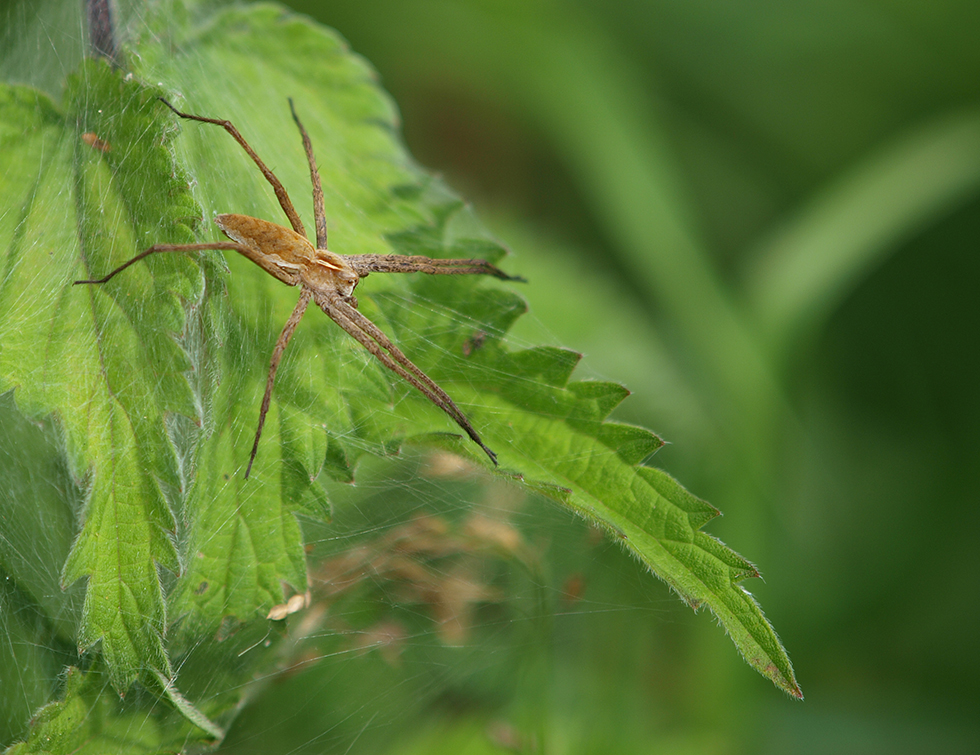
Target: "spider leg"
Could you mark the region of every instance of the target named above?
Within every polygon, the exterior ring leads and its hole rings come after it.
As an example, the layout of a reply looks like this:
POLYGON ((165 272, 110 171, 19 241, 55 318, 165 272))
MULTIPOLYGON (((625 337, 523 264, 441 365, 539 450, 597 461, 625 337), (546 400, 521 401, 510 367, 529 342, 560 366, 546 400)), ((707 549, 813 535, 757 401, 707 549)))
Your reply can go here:
POLYGON ((481 447, 496 466, 496 454, 486 446, 468 420, 444 390, 408 359, 390 340, 385 334, 366 317, 348 304, 338 293, 318 291, 314 293, 314 299, 327 315, 358 341, 386 367, 407 381, 447 414, 464 430, 471 439, 481 447))
POLYGON ((347 261, 361 277, 373 272, 396 273, 407 273, 420 272, 430 274, 487 274, 503 280, 526 282, 523 277, 509 275, 487 261, 478 259, 443 259, 418 256, 367 254, 363 255, 344 255, 347 261))
POLYGON ((171 245, 167 244, 160 244, 154 245, 118 267, 101 279, 83 280, 76 280, 72 285, 87 284, 100 284, 105 283, 128 267, 152 254, 160 252, 183 252, 217 250, 235 250, 247 256, 252 256, 251 250, 241 244, 233 242, 218 242, 212 243, 171 245))
POLYGON ((316 245, 318 249, 327 249, 327 228, 325 216, 324 198, 320 176, 317 168, 310 139, 296 112, 292 98, 288 98, 292 116, 301 134, 302 139, 309 166, 313 191, 313 197, 316 231, 316 245))
POLYGON ((257 451, 271 399, 275 376, 283 353, 289 341, 306 310, 313 292, 308 288, 304 286, 299 299, 292 313, 286 323, 276 343, 272 354, 263 401, 261 406, 258 425, 247 468, 244 477, 248 479, 257 451))
POLYGON ((301 220, 285 189, 279 180, 254 151, 233 124, 227 120, 209 118, 185 113, 179 110, 164 98, 160 97, 161 101, 180 118, 218 125, 225 129, 241 146, 261 171, 274 190, 280 205, 290 222, 294 230, 304 236, 307 235, 301 220))

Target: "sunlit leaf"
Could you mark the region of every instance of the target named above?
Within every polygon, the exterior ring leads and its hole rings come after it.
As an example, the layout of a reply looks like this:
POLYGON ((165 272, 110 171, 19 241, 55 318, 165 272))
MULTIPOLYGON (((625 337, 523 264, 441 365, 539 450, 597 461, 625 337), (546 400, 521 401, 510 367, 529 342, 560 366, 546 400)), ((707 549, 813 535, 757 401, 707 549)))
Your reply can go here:
MULTIPOLYGON (((62 575, 65 584, 88 579, 77 643, 82 650, 99 647, 114 688, 123 694, 137 678, 181 707, 187 701, 172 685, 171 653, 194 653, 208 641, 262 637, 268 610, 306 587, 306 563, 299 513, 326 520, 330 506, 318 477, 355 480, 359 457, 397 454, 403 445, 450 447, 478 468, 539 492, 600 526, 693 605, 708 605, 753 666, 791 694, 799 694, 788 659, 757 604, 737 583, 756 569, 700 529, 716 512, 662 473, 641 465, 662 443, 649 430, 608 421, 609 414, 629 393, 619 384, 570 380, 580 355, 550 346, 512 350, 505 333, 526 308, 514 284, 465 278, 372 275, 358 290, 361 309, 454 398, 501 460, 497 470, 442 412, 386 370, 323 315, 311 308, 286 352, 252 477, 244 479, 271 349, 298 295, 243 259, 219 253, 154 255, 101 286, 71 286, 72 280, 98 278, 153 243, 218 239, 210 218, 217 212, 238 212, 283 221, 271 189, 238 145, 220 127, 178 120, 158 99, 163 93, 186 111, 232 120, 279 175, 311 230, 308 166, 285 99, 291 96, 310 133, 324 182, 332 250, 343 253, 396 252, 443 257, 483 257, 507 267, 504 249, 484 232, 467 206, 414 165, 398 140, 395 111, 365 62, 351 54, 335 34, 272 6, 218 10, 203 23, 152 33, 153 16, 132 57, 133 76, 90 61, 71 77, 61 109, 37 92, 16 86, 0 90, 2 170, 0 236, 4 257, 0 296, 0 391, 13 391, 18 408, 30 417, 58 417, 73 474, 86 495, 79 530, 62 575)), ((212 703, 232 716, 234 700, 212 703)), ((239 645, 222 645, 229 658, 239 645)))

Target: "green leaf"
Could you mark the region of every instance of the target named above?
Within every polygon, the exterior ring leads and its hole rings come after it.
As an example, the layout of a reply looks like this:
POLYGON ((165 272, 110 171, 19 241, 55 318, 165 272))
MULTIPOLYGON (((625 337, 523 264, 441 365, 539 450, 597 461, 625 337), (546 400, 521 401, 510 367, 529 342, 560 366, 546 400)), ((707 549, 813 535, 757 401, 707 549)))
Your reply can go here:
MULTIPOLYGON (((0 294, 0 391, 14 390, 18 407, 30 417, 59 416, 73 472, 87 491, 81 527, 64 569, 64 583, 89 578, 77 643, 84 649, 100 643, 113 685, 122 693, 138 677, 151 688, 173 690, 170 653, 190 653, 208 635, 220 643, 242 627, 255 627, 288 592, 306 590, 306 563, 297 513, 326 519, 330 507, 317 475, 350 481, 360 456, 395 454, 404 442, 436 448, 460 433, 456 425, 318 312, 310 311, 286 351, 252 476, 243 480, 272 347, 298 296, 238 256, 217 253, 153 255, 100 287, 70 286, 74 279, 99 277, 153 243, 218 239, 209 218, 216 212, 237 212, 282 222, 282 215, 267 183, 237 144, 215 125, 178 121, 156 98, 163 92, 185 111, 231 120, 276 171, 311 229, 308 167, 285 100, 290 95, 310 132, 324 184, 332 250, 344 253, 398 252, 497 260, 505 254, 458 199, 415 167, 398 141, 395 108, 376 84, 372 70, 329 31, 272 6, 222 9, 191 28, 171 21, 168 5, 148 16, 131 77, 90 61, 69 81, 63 112, 36 91, 4 88, 0 151, 5 160, 0 237, 5 256, 0 294), (159 566, 178 574, 164 596, 159 566), (167 92, 148 86, 141 81, 165 82, 167 92)), ((754 600, 736 583, 757 573, 749 563, 698 529, 717 512, 658 471, 638 466, 662 444, 649 430, 607 421, 628 391, 607 382, 569 382, 580 355, 550 346, 510 352, 502 338, 526 307, 511 285, 466 278, 373 275, 359 287, 360 308, 451 395, 501 457, 501 473, 601 525, 690 603, 712 608, 749 662, 790 693, 799 695, 788 659, 754 600)), ((451 446, 487 468, 479 449, 465 439, 451 446)))
POLYGON ((105 753, 148 753, 172 752, 180 750, 194 730, 192 724, 213 739, 222 737, 222 732, 181 699, 176 702, 178 708, 187 707, 183 721, 172 715, 156 722, 140 710, 126 709, 117 697, 106 694, 106 682, 102 674, 92 670, 85 671, 71 666, 67 671, 65 687, 62 698, 41 708, 32 719, 30 729, 25 740, 5 750, 6 755, 25 755, 29 753, 76 753, 80 755, 101 755, 105 753))
MULTIPOLYGON (((176 460, 162 420, 167 412, 194 412, 188 383, 178 375, 188 361, 169 332, 180 327, 184 316, 177 295, 190 295, 193 287, 170 280, 166 287, 150 287, 145 269, 109 295, 70 286, 73 277, 85 277, 90 261, 127 255, 138 238, 191 239, 189 231, 171 218, 191 215, 193 204, 163 144, 163 130, 148 109, 153 93, 134 81, 124 82, 104 65, 89 65, 70 82, 66 97, 68 114, 62 118, 42 95, 16 87, 3 91, 6 118, 20 127, 2 146, 11 161, 10 180, 3 182, 3 206, 9 208, 2 231, 5 253, 0 308, 0 391, 15 388, 20 409, 33 416, 59 411, 75 475, 87 475, 88 498, 82 527, 63 571, 64 584, 89 576, 77 643, 82 649, 101 641, 118 689, 126 689, 142 666, 169 670, 162 639, 165 623, 165 604, 156 571, 158 563, 175 570, 178 559, 169 534, 175 525, 160 484, 177 484, 176 460), (86 145, 81 135, 95 132, 111 149, 105 153, 86 145), (160 206, 136 206, 133 196, 151 195, 160 206)), ((189 268, 186 260, 167 260, 169 269, 189 268)))
MULTIPOLYGON (((498 452, 502 467, 533 483, 534 488, 605 529, 693 607, 706 606, 717 616, 748 663, 796 698, 801 695, 788 657, 757 603, 738 583, 745 578, 759 576, 754 566, 700 528, 720 512, 693 496, 664 472, 637 464, 656 451, 663 442, 647 430, 607 421, 608 414, 629 394, 622 386, 596 381, 566 382, 579 355, 553 348, 508 352, 496 334, 485 336, 480 349, 465 354, 469 332, 451 323, 505 321, 515 302, 509 294, 479 289, 475 292, 447 293, 439 301, 450 302, 453 312, 442 324, 429 310, 422 315, 412 299, 389 297, 379 301, 394 332, 427 333, 413 344, 412 357, 453 395, 463 398, 474 421, 484 430, 487 443, 498 452)), ((412 288, 430 288, 432 281, 418 281, 412 288)))

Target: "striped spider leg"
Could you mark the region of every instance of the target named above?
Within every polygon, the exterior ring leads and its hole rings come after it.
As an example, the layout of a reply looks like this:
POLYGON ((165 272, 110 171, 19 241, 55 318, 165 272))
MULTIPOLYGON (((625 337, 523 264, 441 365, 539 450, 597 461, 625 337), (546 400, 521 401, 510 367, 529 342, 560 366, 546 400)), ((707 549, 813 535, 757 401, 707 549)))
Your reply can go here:
POLYGON ((310 140, 290 98, 291 113, 301 135, 312 181, 317 245, 310 242, 297 212, 280 181, 258 156, 230 121, 182 113, 164 98, 159 99, 180 118, 220 126, 238 142, 270 183, 292 228, 244 215, 222 214, 215 217, 215 222, 230 241, 194 244, 155 244, 100 279, 74 281, 77 284, 104 284, 128 267, 154 253, 224 250, 239 252, 281 282, 300 288, 300 296, 273 349, 255 437, 245 475, 247 480, 256 455, 270 403, 275 376, 283 353, 311 300, 331 319, 360 343, 386 367, 412 385, 456 422, 496 465, 496 454, 485 445, 469 421, 444 390, 402 353, 383 332, 358 310, 353 291, 360 279, 373 272, 406 273, 416 272, 447 275, 470 274, 490 275, 503 280, 524 280, 505 273, 487 261, 476 259, 437 259, 419 256, 383 255, 379 254, 343 255, 328 251, 323 191, 310 140))

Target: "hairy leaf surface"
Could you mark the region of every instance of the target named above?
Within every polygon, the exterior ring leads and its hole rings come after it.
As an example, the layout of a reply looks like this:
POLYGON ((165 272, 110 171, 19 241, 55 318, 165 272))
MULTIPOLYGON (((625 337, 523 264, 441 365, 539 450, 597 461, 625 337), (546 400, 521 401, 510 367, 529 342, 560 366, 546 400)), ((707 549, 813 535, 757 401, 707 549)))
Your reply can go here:
MULTIPOLYGON (((313 228, 308 168, 285 98, 292 97, 310 133, 325 187, 331 250, 342 253, 394 252, 442 257, 480 257, 511 265, 464 204, 413 164, 398 140, 396 112, 367 67, 335 34, 272 6, 224 9, 191 26, 148 18, 128 75, 89 61, 69 81, 61 107, 31 89, 0 89, 2 155, 0 245, 4 255, 0 291, 0 391, 13 391, 19 410, 31 417, 56 416, 61 424, 73 474, 86 495, 78 532, 62 576, 65 584, 88 578, 77 645, 100 646, 114 687, 122 692, 138 677, 151 686, 172 676, 170 655, 188 652, 205 636, 223 640, 306 586, 306 565, 298 513, 326 520, 330 507, 318 476, 355 480, 359 456, 396 454, 403 445, 449 448, 481 467, 489 463, 446 416, 391 373, 312 307, 287 350, 252 477, 243 480, 271 349, 299 294, 232 253, 156 254, 102 286, 71 286, 77 278, 98 278, 152 243, 219 239, 210 219, 218 212, 235 212, 285 222, 270 188, 237 144, 217 126, 177 120, 157 99, 163 93, 184 111, 231 120, 283 181, 309 230, 313 228)), ((628 392, 617 384, 571 380, 579 355, 553 346, 514 350, 505 343, 506 331, 526 309, 515 285, 492 281, 378 274, 358 287, 360 308, 453 397, 501 460, 496 474, 541 493, 600 526, 694 606, 709 606, 750 663, 788 693, 799 695, 788 658, 758 606, 738 581, 758 574, 751 564, 699 529, 718 512, 659 471, 641 465, 662 443, 649 431, 607 420, 628 392)))

